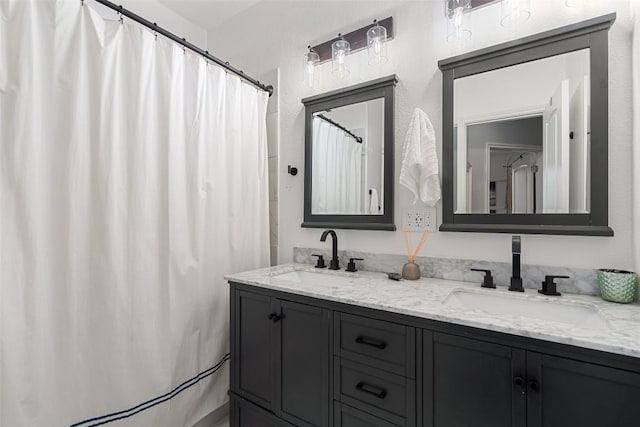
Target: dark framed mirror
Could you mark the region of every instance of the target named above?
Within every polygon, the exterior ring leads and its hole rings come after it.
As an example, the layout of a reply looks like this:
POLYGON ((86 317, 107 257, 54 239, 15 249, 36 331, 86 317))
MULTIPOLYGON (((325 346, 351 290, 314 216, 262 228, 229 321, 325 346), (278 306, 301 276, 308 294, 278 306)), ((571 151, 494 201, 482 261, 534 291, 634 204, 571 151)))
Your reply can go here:
POLYGON ((489 232, 613 236, 613 231, 608 225, 608 30, 616 19, 614 13, 440 61, 439 66, 443 74, 443 221, 440 231, 489 232))
POLYGON ((398 80, 396 74, 383 78, 303 99, 305 107, 305 162, 304 221, 301 227, 376 230, 395 230, 394 216, 394 89, 398 80))

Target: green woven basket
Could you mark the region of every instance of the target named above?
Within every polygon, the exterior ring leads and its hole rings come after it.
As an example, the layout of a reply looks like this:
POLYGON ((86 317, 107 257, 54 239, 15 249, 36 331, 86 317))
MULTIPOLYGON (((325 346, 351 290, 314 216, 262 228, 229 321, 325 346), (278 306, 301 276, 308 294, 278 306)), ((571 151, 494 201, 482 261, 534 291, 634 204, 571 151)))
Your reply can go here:
POLYGON ((637 293, 637 277, 636 273, 622 270, 608 269, 598 269, 597 274, 601 297, 605 300, 620 303, 630 303, 635 300, 637 293))

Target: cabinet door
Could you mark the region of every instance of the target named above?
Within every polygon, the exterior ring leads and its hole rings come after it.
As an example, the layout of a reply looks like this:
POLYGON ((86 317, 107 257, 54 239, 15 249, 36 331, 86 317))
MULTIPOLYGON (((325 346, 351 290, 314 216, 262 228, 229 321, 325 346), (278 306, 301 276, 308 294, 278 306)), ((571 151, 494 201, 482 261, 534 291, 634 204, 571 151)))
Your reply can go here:
POLYGON ((423 425, 430 427, 490 427, 525 426, 526 417, 525 372, 526 365, 524 351, 509 347, 461 337, 423 331, 423 385, 422 390, 423 412, 423 425))
POLYGON ((275 415, 259 407, 247 400, 235 395, 231 394, 229 420, 229 425, 235 427, 294 427, 275 416, 275 415))
POLYGON ((274 360, 275 342, 279 324, 273 321, 272 314, 278 312, 277 301, 265 295, 237 290, 235 300, 233 326, 234 343, 232 351, 232 355, 234 382, 233 391, 266 409, 273 410, 273 397, 276 389, 277 377, 276 365, 274 360))
POLYGON ((276 358, 279 362, 280 380, 278 396, 279 416, 297 426, 310 426, 323 427, 329 425, 329 406, 330 402, 329 387, 329 366, 330 354, 329 339, 330 323, 328 310, 287 301, 279 301, 281 309, 280 333, 276 358))
POLYGON ((592 427, 634 427, 640 425, 640 374, 562 358, 529 352, 527 353, 528 399, 527 414, 529 427, 565 427, 569 426, 592 427))

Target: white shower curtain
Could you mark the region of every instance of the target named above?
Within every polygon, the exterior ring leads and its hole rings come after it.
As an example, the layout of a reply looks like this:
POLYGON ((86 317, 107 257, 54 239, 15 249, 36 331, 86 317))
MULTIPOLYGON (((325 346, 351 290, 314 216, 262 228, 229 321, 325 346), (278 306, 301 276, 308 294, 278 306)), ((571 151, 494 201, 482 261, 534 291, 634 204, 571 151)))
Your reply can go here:
POLYGON ((80 0, 0 0, 0 426, 66 426, 117 411, 113 416, 78 425, 97 425, 118 417, 117 426, 189 426, 227 400, 228 367, 206 376, 228 350, 228 291, 223 274, 268 265, 268 184, 265 122, 267 95, 176 45, 133 23, 103 20, 87 3, 82 7, 80 0))
POLYGON ((318 117, 314 117, 313 124, 312 206, 312 214, 364 214, 364 204, 362 194, 362 144, 357 142, 354 138, 338 127, 318 117))

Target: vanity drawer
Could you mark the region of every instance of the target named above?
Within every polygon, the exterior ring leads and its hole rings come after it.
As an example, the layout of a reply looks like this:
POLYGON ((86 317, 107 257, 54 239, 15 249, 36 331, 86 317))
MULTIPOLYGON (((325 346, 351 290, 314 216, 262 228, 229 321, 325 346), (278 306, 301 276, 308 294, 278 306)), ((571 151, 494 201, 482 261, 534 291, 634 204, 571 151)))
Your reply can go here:
POLYGON ((381 369, 411 378, 415 377, 415 328, 384 321, 342 313, 337 313, 338 319, 336 323, 336 340, 338 341, 334 347, 337 354, 381 369))
POLYGON ((334 357, 335 366, 334 372, 336 376, 334 384, 335 388, 335 398, 341 402, 397 425, 413 425, 408 420, 414 419, 415 381, 410 379, 351 361, 334 357))
POLYGON ((394 424, 349 406, 336 401, 334 404, 334 427, 403 427, 405 424, 394 424))

